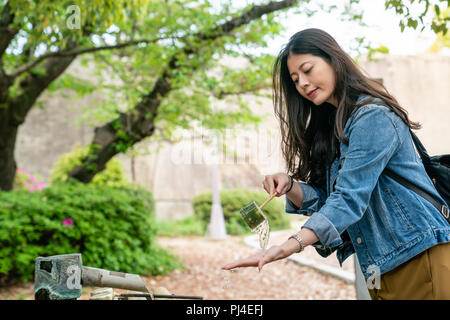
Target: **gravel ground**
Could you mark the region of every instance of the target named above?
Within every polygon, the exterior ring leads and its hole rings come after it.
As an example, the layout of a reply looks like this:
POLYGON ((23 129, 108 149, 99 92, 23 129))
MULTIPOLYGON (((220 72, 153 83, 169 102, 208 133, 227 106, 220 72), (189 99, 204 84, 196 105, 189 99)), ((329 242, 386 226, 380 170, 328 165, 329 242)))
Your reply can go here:
MULTIPOLYGON (((177 238, 159 238, 160 245, 181 257, 186 265, 186 271, 176 271, 169 276, 146 277, 150 286, 162 286, 167 288, 172 294, 201 296, 205 299, 218 299, 225 300, 230 299, 241 300, 276 299, 287 300, 344 299, 356 299, 355 287, 333 277, 322 274, 309 267, 304 267, 288 260, 277 261, 264 266, 260 273, 256 268, 242 268, 231 271, 221 270, 221 266, 236 259, 253 254, 255 250, 244 245, 241 237, 229 236, 227 240, 209 240, 203 237, 177 238)), ((278 239, 271 239, 269 245, 273 242, 278 239)), ((322 261, 331 259, 324 259, 319 256, 322 261)))
MULTIPOLYGON (((221 270, 221 266, 236 259, 252 254, 256 251, 242 243, 243 236, 230 236, 225 240, 211 240, 207 238, 198 236, 187 237, 157 237, 159 245, 177 255, 184 261, 186 269, 173 271, 170 275, 161 276, 143 277, 149 288, 165 287, 173 294, 195 296, 200 296, 207 300, 226 300, 230 299, 239 300, 301 300, 356 299, 355 287, 333 277, 319 273, 312 268, 301 266, 287 259, 267 264, 260 273, 256 268, 243 268, 232 271, 221 270)), ((33 283, 28 283, 8 288, 0 288, 0 299, 33 299, 33 283)), ((319 262, 339 266, 334 256, 325 259, 316 254, 314 248, 308 248, 302 254, 307 258, 315 259, 319 262)), ((287 231, 285 235, 280 234, 270 239, 269 245, 282 242, 292 231, 287 231)), ((344 270, 353 271, 353 261, 349 258, 343 265, 344 270)), ((84 288, 81 299, 89 299, 90 291, 96 288, 84 288)))

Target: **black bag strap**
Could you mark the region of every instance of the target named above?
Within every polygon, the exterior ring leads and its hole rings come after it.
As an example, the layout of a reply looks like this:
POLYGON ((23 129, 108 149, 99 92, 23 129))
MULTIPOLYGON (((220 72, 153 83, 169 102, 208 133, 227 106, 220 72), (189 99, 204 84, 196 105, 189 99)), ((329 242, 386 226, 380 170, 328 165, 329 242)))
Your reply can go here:
MULTIPOLYGON (((449 208, 444 204, 439 201, 433 196, 429 193, 421 188, 418 187, 389 169, 385 167, 384 172, 385 174, 404 186, 409 189, 415 192, 427 200, 444 216, 446 220, 450 223, 450 219, 449 208)), ((424 165, 429 164, 431 160, 426 150, 423 145, 420 141, 418 137, 410 130, 413 141, 420 156, 424 165)))
POLYGON ((411 135, 416 148, 421 158, 424 165, 426 164, 430 164, 431 163, 431 159, 428 153, 423 145, 417 136, 409 129, 411 135))
POLYGON ((443 214, 446 219, 448 219, 449 218, 448 213, 448 208, 446 208, 446 206, 442 204, 426 191, 420 188, 409 182, 409 181, 398 175, 392 171, 386 168, 384 171, 385 174, 404 186, 409 189, 415 192, 430 202, 437 210, 443 214))

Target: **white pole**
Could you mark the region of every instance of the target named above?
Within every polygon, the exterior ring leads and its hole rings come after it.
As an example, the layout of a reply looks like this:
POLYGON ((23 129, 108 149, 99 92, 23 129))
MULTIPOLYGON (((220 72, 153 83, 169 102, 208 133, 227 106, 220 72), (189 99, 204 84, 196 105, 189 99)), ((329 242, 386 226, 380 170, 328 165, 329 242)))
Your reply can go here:
MULTIPOLYGON (((211 165, 212 198, 212 205, 210 218, 209 231, 209 235, 210 239, 219 240, 225 239, 227 237, 225 225, 225 221, 221 204, 220 197, 220 180, 219 163, 220 159, 219 154, 220 154, 219 145, 219 138, 213 134, 213 140, 212 144, 213 152, 211 165)), ((216 111, 216 107, 213 102, 211 106, 213 111, 216 111)))
POLYGON ((217 161, 213 161, 211 166, 212 172, 212 201, 211 216, 209 230, 209 235, 211 239, 220 240, 225 239, 227 235, 226 233, 225 222, 222 208, 220 199, 219 178, 219 170, 218 166, 217 161))

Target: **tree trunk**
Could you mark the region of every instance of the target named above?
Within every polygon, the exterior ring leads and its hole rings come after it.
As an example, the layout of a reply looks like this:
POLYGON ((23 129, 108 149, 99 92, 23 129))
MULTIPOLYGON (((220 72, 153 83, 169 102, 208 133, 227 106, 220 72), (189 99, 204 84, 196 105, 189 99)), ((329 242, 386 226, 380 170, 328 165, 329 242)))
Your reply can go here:
POLYGON ((8 108, 0 108, 0 138, 1 136, 0 145, 0 190, 8 191, 12 190, 16 169, 16 162, 14 156, 14 151, 18 127, 12 126, 8 123, 8 108))
POLYGON ((150 94, 144 97, 135 109, 138 112, 131 112, 127 114, 123 114, 118 118, 94 130, 94 136, 89 154, 83 161, 82 165, 76 167, 67 175, 84 183, 88 183, 93 179, 95 175, 103 170, 110 159, 120 152, 118 146, 121 144, 126 144, 133 145, 146 137, 150 137, 154 132, 154 121, 157 115, 157 109, 161 103, 161 99, 167 95, 171 88, 170 84, 166 79, 167 75, 165 73, 156 83, 154 88, 150 94), (126 132, 129 139, 125 140, 118 137, 116 127, 127 128, 126 132))
POLYGON ((36 75, 30 74, 21 81, 20 85, 22 89, 21 93, 13 98, 8 97, 11 79, 6 79, 10 82, 0 81, 0 178, 0 190, 8 191, 12 190, 16 169, 16 162, 14 156, 14 152, 18 128, 24 122, 27 115, 38 98, 52 82, 62 74, 76 57, 51 58, 42 64, 46 71, 44 75, 36 75))

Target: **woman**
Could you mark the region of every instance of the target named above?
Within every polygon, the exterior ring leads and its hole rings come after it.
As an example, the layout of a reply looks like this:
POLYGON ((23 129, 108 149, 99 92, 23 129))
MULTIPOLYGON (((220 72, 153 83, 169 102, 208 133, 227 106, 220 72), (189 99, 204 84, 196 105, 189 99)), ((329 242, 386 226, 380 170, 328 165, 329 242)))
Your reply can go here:
POLYGON ((281 123, 282 147, 288 170, 292 175, 281 173, 266 176, 262 185, 269 194, 286 195, 286 212, 310 216, 299 231, 280 245, 276 245, 263 252, 223 266, 227 270, 239 267, 257 266, 260 270, 266 264, 302 251, 307 245, 313 245, 319 254, 325 257, 336 251, 340 264, 352 254, 356 253, 372 299, 450 299, 450 226, 443 216, 427 201, 382 173, 385 167, 413 182, 444 202, 434 187, 414 149, 410 129, 419 129, 420 125, 409 120, 407 113, 382 85, 366 77, 330 35, 320 29, 308 29, 295 34, 281 51, 274 66, 273 81, 275 112, 281 123))

